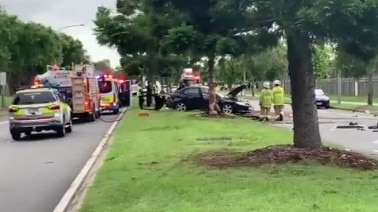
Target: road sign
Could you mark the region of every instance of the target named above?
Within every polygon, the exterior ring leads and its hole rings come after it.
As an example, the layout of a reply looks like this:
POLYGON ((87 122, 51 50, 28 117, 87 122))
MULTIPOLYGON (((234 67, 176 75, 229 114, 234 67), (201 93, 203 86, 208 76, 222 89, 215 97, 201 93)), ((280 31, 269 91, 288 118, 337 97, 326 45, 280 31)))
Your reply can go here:
POLYGON ((0 72, 0 86, 6 86, 7 82, 6 84, 6 72, 0 72))

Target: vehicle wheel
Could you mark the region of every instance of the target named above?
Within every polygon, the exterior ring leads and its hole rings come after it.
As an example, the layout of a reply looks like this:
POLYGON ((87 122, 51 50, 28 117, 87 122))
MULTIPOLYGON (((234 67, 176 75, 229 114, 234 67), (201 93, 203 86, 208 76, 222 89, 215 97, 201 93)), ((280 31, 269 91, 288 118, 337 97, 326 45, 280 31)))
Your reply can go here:
POLYGON ((71 133, 72 131, 72 120, 70 120, 70 122, 66 125, 66 129, 64 130, 68 133, 71 133))
POLYGON ((93 110, 92 113, 88 113, 87 116, 87 118, 88 122, 92 122, 96 120, 96 114, 93 110))
POLYGON ((114 109, 113 112, 114 116, 115 115, 119 113, 119 109, 114 109))
POLYGON ((66 133, 66 128, 63 124, 63 126, 59 127, 56 132, 58 133, 56 134, 60 137, 64 137, 66 133))
POLYGON ((186 111, 187 109, 186 105, 183 103, 180 103, 176 104, 176 110, 182 112, 186 111))
POLYGON ((222 110, 223 113, 228 114, 232 114, 233 112, 233 110, 232 105, 228 104, 224 104, 226 105, 223 105, 222 110))
POLYGON ((15 141, 17 141, 21 140, 21 133, 17 132, 11 132, 12 139, 15 141))
POLYGON ((326 103, 325 106, 326 109, 329 109, 330 108, 330 104, 328 103, 326 103))

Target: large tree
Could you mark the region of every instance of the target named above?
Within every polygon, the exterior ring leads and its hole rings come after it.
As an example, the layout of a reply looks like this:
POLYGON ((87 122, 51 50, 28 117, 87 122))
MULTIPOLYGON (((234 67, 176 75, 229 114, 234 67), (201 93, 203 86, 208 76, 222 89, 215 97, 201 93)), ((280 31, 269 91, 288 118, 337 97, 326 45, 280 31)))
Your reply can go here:
POLYGON ((262 28, 250 34, 250 30, 254 28, 249 25, 251 18, 245 11, 249 11, 250 7, 249 2, 233 1, 196 0, 192 1, 178 0, 155 0, 154 5, 159 8, 166 5, 174 6, 174 9, 185 15, 184 23, 170 30, 168 36, 168 42, 171 46, 171 50, 177 53, 181 53, 189 51, 194 54, 207 57, 207 67, 209 90, 209 114, 214 115, 218 114, 216 107, 217 103, 215 93, 216 81, 215 77, 216 75, 214 67, 216 56, 222 56, 228 54, 236 56, 246 53, 246 49, 260 49, 254 44, 268 44, 275 43, 277 41, 269 38, 269 36, 275 36, 274 32, 270 31, 266 28, 262 28), (255 37, 262 34, 265 36, 255 37))
POLYGON ((101 45, 115 46, 122 57, 121 64, 126 71, 134 75, 139 74, 142 69, 147 76, 148 80, 152 81, 154 75, 158 74, 159 70, 159 61, 160 55, 165 54, 165 44, 164 40, 168 30, 174 25, 178 25, 180 18, 180 14, 175 14, 167 7, 162 7, 158 9, 152 6, 150 1, 124 0, 117 0, 117 15, 113 16, 109 9, 102 7, 98 8, 95 24, 96 25, 95 32, 98 40, 101 45))
MULTIPOLYGON (((292 1, 262 0, 248 0, 251 4, 251 9, 254 14, 256 19, 255 23, 271 20, 276 23, 275 28, 281 29, 284 33, 287 43, 287 55, 292 95, 292 102, 294 125, 294 141, 295 147, 308 148, 320 148, 322 144, 319 130, 318 119, 314 96, 315 78, 314 69, 312 65, 312 59, 311 48, 314 43, 328 39, 336 40, 339 42, 369 43, 374 49, 377 44, 376 39, 365 36, 367 35, 374 36, 377 23, 377 17, 378 10, 376 1, 345 0, 329 1, 325 0, 303 1, 296 0, 292 1)), ((366 53, 367 57, 370 55, 366 53)))

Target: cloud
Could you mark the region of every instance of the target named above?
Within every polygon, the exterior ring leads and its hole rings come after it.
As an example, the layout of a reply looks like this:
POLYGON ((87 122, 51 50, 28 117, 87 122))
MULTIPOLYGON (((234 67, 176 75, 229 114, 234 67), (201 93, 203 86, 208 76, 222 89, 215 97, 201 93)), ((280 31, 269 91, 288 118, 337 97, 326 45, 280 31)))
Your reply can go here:
POLYGON ((100 46, 97 42, 92 30, 94 27, 93 20, 97 11, 97 7, 104 6, 115 10, 116 0, 65 0, 61 1, 43 0, 1 0, 1 3, 10 14, 17 15, 21 20, 37 22, 51 26, 53 29, 58 30, 66 26, 80 24, 86 25, 82 27, 75 27, 62 29, 63 32, 81 40, 91 57, 95 61, 105 59, 109 59, 113 67, 118 66, 120 57, 116 50, 100 46))

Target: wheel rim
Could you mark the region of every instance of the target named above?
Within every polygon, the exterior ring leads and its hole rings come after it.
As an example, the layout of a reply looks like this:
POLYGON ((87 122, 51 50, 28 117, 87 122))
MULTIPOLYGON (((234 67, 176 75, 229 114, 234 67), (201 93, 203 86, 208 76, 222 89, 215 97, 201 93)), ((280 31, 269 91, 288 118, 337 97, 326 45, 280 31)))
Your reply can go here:
POLYGON ((228 114, 232 114, 232 110, 233 112, 232 107, 231 105, 224 105, 222 109, 224 113, 228 114))
POLYGON ((176 110, 179 111, 186 111, 186 107, 185 104, 181 103, 179 103, 178 105, 177 103, 176 110))

